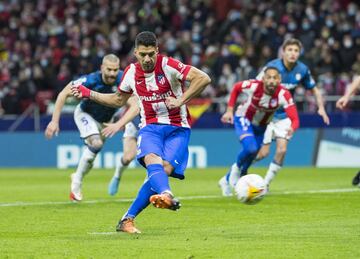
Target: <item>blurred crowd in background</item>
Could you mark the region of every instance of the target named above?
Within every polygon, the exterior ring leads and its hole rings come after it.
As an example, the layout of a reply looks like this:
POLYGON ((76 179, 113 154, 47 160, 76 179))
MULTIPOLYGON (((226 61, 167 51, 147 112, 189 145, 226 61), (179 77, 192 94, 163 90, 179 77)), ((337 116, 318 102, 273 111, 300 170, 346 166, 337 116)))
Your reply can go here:
MULTIPOLYGON (((142 1, 126 0, 35 0, 31 1, 3 0, 0 4, 0 114, 20 114, 32 103, 39 103, 42 112, 46 111, 47 101, 55 99, 59 91, 71 80, 81 75, 99 69, 102 57, 109 52, 120 56, 122 70, 130 62, 134 61, 132 50, 136 33, 145 30, 154 31, 158 37, 160 45, 160 52, 172 56, 207 72, 213 79, 212 85, 201 96, 215 100, 212 110, 222 110, 221 105, 216 105, 227 99, 234 82, 255 77, 260 69, 267 61, 279 57, 282 42, 289 37, 295 37, 301 40, 304 48, 300 59, 311 68, 314 77, 325 96, 342 95, 355 74, 360 74, 360 6, 358 1, 338 0, 305 0, 285 1, 271 0, 267 1, 253 0, 146 0, 142 1)), ((306 101, 299 108, 306 112, 312 112, 316 110, 315 102, 303 88, 299 88, 295 96, 306 101)), ((334 110, 333 104, 326 105, 329 111, 334 110)))

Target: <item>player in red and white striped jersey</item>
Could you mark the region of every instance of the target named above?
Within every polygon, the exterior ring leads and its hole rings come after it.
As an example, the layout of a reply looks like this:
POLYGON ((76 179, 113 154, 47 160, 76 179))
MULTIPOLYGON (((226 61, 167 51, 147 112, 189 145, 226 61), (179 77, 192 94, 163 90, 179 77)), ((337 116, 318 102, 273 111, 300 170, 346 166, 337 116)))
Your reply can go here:
POLYGON ((139 162, 147 169, 147 178, 140 189, 138 195, 118 224, 115 230, 131 233, 137 233, 141 232, 134 226, 134 218, 151 202, 155 207, 176 210, 180 208, 180 202, 174 198, 170 188, 168 175, 183 180, 188 158, 188 146, 190 135, 189 115, 186 105, 191 99, 203 91, 211 81, 207 74, 190 65, 186 65, 175 59, 158 54, 158 46, 155 34, 151 32, 141 32, 136 36, 134 53, 138 62, 130 65, 126 68, 117 93, 113 94, 101 94, 90 90, 82 86, 73 87, 72 92, 74 96, 81 98, 89 98, 94 101, 105 105, 119 107, 123 106, 129 97, 133 94, 137 97, 140 108, 141 126, 138 137, 137 157, 139 162), (184 91, 185 80, 190 82, 188 89, 184 91))
POLYGON ((125 71, 121 84, 119 86, 120 91, 127 94, 133 94, 137 96, 139 100, 141 119, 141 127, 151 124, 158 123, 190 128, 190 121, 189 113, 186 106, 182 106, 174 108, 169 108, 166 104, 166 98, 168 97, 181 98, 184 92, 184 86, 185 80, 191 68, 191 66, 182 63, 175 59, 158 54, 156 54, 156 62, 153 70, 145 72, 141 67, 140 63, 133 64, 129 65, 125 71))
POLYGON ((225 176, 220 179, 219 184, 222 190, 223 196, 232 196, 232 191, 230 187, 234 187, 238 179, 243 175, 247 174, 247 171, 255 157, 261 146, 265 130, 272 118, 275 112, 279 108, 284 108, 291 121, 291 127, 288 132, 288 135, 292 135, 295 130, 299 127, 299 122, 297 110, 290 93, 287 89, 280 85, 281 79, 279 71, 274 67, 267 67, 264 72, 263 80, 251 80, 239 82, 235 84, 232 90, 226 113, 221 118, 222 122, 234 124, 236 132, 243 147, 242 151, 238 155, 236 162, 225 176), (239 105, 234 115, 234 108, 239 94, 243 94, 247 97, 245 101, 239 105))

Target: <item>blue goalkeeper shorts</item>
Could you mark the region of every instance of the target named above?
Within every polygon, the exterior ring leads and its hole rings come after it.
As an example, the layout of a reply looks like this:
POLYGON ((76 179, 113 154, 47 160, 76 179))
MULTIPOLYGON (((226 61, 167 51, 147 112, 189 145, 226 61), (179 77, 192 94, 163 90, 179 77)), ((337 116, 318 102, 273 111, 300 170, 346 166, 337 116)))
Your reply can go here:
POLYGON ((183 179, 189 156, 188 148, 191 130, 187 128, 170 125, 160 124, 150 124, 140 129, 137 144, 137 159, 141 165, 145 167, 144 158, 147 154, 153 153, 159 156, 164 160, 170 163, 174 168, 174 172, 170 175, 176 178, 183 179))

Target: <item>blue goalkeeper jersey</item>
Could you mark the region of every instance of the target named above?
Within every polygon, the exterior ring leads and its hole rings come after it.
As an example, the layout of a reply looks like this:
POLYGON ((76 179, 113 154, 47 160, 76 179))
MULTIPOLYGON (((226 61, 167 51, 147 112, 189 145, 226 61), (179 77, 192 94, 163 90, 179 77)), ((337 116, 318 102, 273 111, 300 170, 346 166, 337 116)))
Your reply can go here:
MULTIPOLYGON (((295 88, 301 84, 307 89, 313 89, 316 84, 307 65, 306 65, 300 61, 297 61, 295 66, 290 70, 287 69, 284 64, 282 59, 275 59, 268 62, 262 70, 257 77, 257 79, 261 79, 264 73, 264 69, 267 67, 274 67, 278 69, 281 75, 282 81, 280 83, 290 91, 294 96, 295 88)), ((281 108, 276 111, 274 115, 274 119, 283 119, 287 117, 287 116, 283 108, 281 108)))
MULTIPOLYGON (((123 70, 119 72, 115 81, 112 85, 108 85, 104 83, 102 79, 102 75, 100 71, 97 71, 80 77, 76 82, 80 82, 81 84, 94 91, 101 93, 113 93, 117 91, 117 87, 121 80, 123 74, 123 70)), ((88 99, 81 100, 80 106, 83 111, 91 115, 96 121, 101 122, 109 122, 117 110, 117 108, 108 107, 97 103, 88 99)))

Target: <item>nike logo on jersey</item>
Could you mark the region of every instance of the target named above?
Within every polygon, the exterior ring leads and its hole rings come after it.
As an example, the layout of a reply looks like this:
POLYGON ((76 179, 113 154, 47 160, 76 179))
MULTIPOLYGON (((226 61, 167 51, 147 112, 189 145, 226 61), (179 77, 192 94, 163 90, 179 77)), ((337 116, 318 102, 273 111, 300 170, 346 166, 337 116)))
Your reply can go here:
POLYGON ((144 82, 142 81, 136 81, 137 86, 138 85, 144 82))

